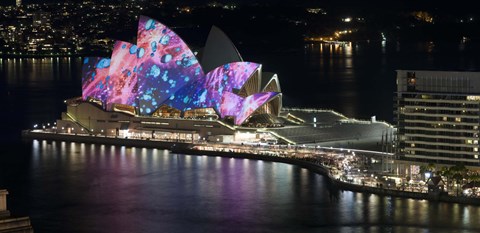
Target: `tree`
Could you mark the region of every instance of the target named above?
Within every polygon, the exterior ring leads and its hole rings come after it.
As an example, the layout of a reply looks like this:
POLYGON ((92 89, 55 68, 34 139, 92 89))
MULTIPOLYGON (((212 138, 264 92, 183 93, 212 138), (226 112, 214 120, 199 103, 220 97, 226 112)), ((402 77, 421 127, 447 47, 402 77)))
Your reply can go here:
POLYGON ((458 164, 448 168, 451 170, 452 174, 452 178, 456 181, 457 187, 457 197, 459 194, 459 188, 462 184, 464 182, 462 182, 465 177, 467 177, 467 175, 469 171, 463 164, 458 164))
POLYGON ((419 171, 421 176, 424 177, 425 173, 431 173, 433 174, 436 170, 436 165, 432 163, 431 163, 427 165, 421 165, 419 171))
POLYGON ((432 172, 432 173, 436 171, 436 165, 432 163, 430 163, 426 166, 427 170, 427 171, 432 172))
POLYGON ((450 189, 453 184, 451 181, 452 181, 453 172, 452 171, 450 168, 451 167, 441 167, 443 168, 439 171, 440 175, 446 177, 447 184, 447 188, 450 189))
POLYGON ((470 174, 470 179, 473 184, 472 187, 472 189, 475 195, 477 192, 477 188, 476 183, 477 185, 480 180, 480 175, 478 172, 474 172, 470 174))

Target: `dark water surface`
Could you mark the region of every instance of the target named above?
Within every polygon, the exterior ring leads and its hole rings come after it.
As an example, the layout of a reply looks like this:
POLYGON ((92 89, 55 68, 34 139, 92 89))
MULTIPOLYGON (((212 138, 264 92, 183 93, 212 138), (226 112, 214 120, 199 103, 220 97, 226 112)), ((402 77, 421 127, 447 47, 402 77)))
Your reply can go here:
MULTIPOLYGON (((0 138, 0 188, 9 189, 8 206, 14 216, 31 216, 35 232, 479 232, 480 207, 377 196, 332 190, 324 177, 291 165, 249 160, 171 154, 163 150, 58 142, 35 141, 23 142, 19 139, 21 129, 30 128, 35 124, 52 123, 66 109, 62 100, 81 95, 80 75, 82 58, 0 59, 0 92, 2 100, 2 122, 0 138)), ((395 69, 480 70, 479 45, 471 43, 437 43, 403 44, 381 42, 346 46, 307 45, 300 49, 267 51, 259 49, 244 52, 239 48, 245 60, 264 63, 263 70, 278 72, 286 105, 334 109, 350 117, 365 118, 376 115, 378 119, 392 122, 392 99, 395 86, 395 69)))
POLYGON ((15 214, 30 215, 36 232, 479 232, 480 227, 477 223, 480 218, 480 207, 377 196, 332 189, 324 177, 298 167, 286 164, 240 159, 172 154, 164 150, 120 147, 79 143, 35 141, 25 144, 21 154, 7 152, 1 160, 0 184, 10 190, 9 204, 15 214))

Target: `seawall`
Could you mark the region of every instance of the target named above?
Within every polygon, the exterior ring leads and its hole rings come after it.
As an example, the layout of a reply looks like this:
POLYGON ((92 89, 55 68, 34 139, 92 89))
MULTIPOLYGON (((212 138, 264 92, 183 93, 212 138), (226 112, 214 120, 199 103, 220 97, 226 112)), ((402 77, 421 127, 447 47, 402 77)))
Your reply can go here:
POLYGON ((443 195, 437 195, 425 193, 413 192, 375 187, 358 185, 338 180, 331 176, 328 168, 321 165, 297 159, 274 156, 260 155, 256 154, 240 153, 217 151, 205 151, 190 149, 184 149, 182 150, 172 150, 172 153, 178 153, 192 155, 196 155, 217 156, 235 158, 243 158, 256 160, 260 160, 285 163, 299 166, 310 170, 318 174, 328 177, 332 183, 338 188, 344 190, 356 192, 368 193, 385 196, 389 196, 405 198, 420 199, 424 200, 444 202, 464 204, 475 205, 480 205, 480 199, 478 198, 459 197, 443 195))
POLYGON ((377 187, 365 186, 350 183, 335 179, 330 173, 327 167, 314 163, 293 158, 256 154, 219 151, 209 151, 192 149, 193 143, 162 141, 126 138, 117 138, 100 136, 78 135, 72 135, 49 133, 26 131, 21 132, 24 139, 37 139, 61 141, 67 141, 84 143, 105 144, 132 147, 141 147, 163 149, 167 149, 174 153, 193 155, 197 155, 216 156, 234 158, 241 158, 285 163, 299 166, 310 170, 318 174, 326 176, 337 188, 350 191, 375 194, 379 195, 405 198, 420 199, 434 201, 454 203, 474 205, 480 205, 480 198, 459 197, 444 195, 437 195, 425 193, 413 192, 391 189, 377 187))
POLYGON ((108 137, 102 136, 80 135, 63 134, 51 133, 37 132, 25 130, 26 131, 22 131, 22 137, 26 139, 41 139, 45 140, 66 141, 85 143, 103 144, 123 146, 132 147, 144 147, 148 148, 169 149, 169 150, 177 148, 180 149, 185 149, 190 147, 194 144, 185 142, 171 141, 162 141, 143 139, 130 138, 108 137))

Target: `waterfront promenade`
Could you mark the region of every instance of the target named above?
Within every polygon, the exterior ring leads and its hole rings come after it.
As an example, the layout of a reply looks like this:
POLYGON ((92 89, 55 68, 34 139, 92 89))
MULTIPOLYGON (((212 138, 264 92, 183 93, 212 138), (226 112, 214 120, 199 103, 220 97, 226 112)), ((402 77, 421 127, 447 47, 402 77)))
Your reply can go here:
POLYGON ((426 185, 409 186, 399 177, 395 177, 383 172, 383 166, 377 163, 368 162, 368 158, 372 156, 380 157, 387 156, 392 156, 392 154, 382 152, 329 147, 288 145, 273 145, 258 143, 214 143, 203 141, 167 141, 158 139, 122 138, 69 134, 59 134, 38 130, 32 131, 28 130, 23 132, 24 138, 31 139, 65 141, 116 145, 123 146, 167 149, 175 153, 194 155, 218 156, 236 158, 242 158, 287 163, 303 167, 319 174, 327 176, 332 183, 339 189, 382 195, 387 195, 399 197, 469 204, 480 205, 480 198, 475 198, 434 193, 428 193, 426 185))

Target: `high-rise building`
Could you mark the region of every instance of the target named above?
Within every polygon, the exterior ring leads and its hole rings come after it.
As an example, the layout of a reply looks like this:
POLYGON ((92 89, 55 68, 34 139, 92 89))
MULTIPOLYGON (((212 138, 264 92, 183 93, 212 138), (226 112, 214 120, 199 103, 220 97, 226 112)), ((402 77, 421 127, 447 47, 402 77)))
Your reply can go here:
POLYGON ((17 7, 21 6, 22 2, 22 0, 16 0, 16 5, 17 7))
POLYGON ((480 98, 480 72, 427 71, 397 70, 397 89, 395 101, 395 119, 398 129, 398 143, 397 147, 400 159, 415 164, 435 164, 440 165, 463 164, 467 166, 480 166, 479 153, 480 98))

